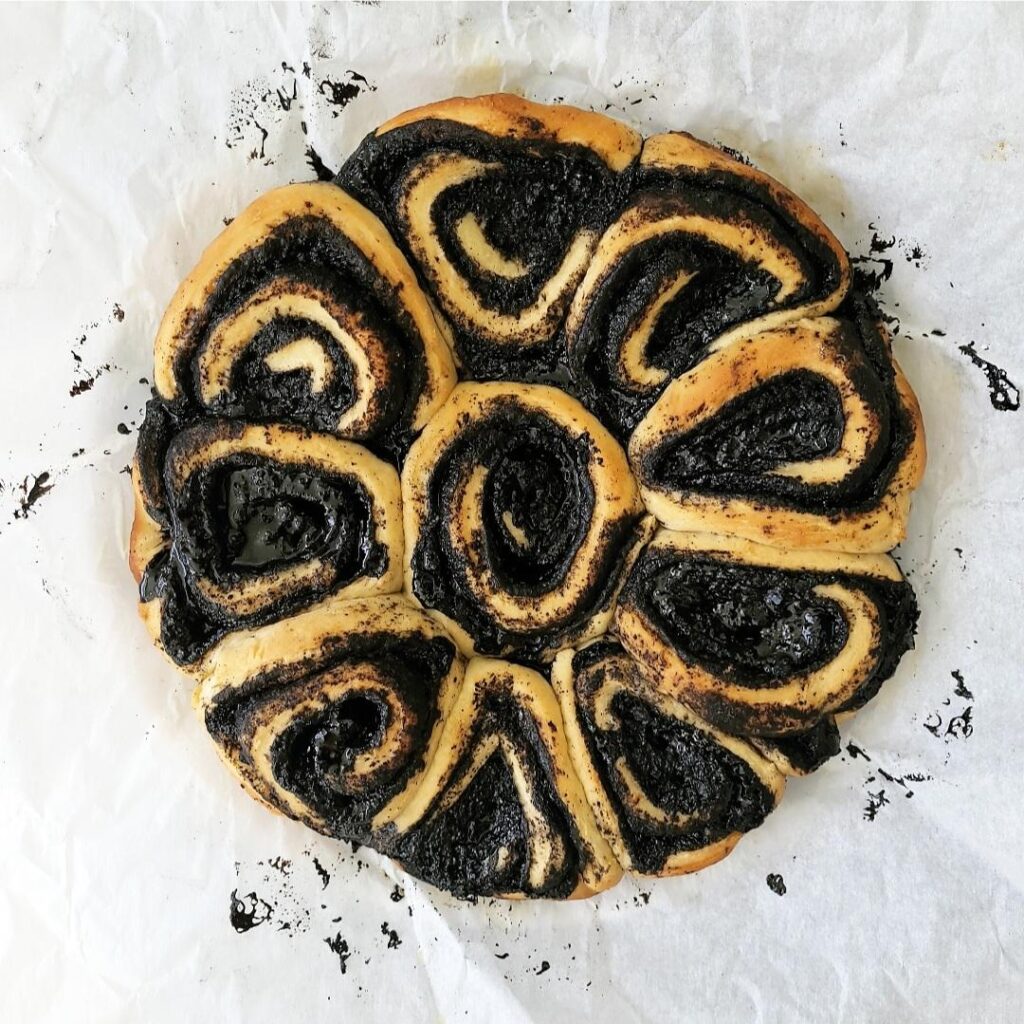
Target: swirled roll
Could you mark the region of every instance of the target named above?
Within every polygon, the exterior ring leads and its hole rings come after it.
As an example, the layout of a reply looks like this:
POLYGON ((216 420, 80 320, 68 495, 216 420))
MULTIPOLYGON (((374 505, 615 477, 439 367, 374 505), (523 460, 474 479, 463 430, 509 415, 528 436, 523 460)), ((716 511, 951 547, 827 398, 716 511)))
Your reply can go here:
POLYGON ((638 549, 652 531, 623 452, 608 432, 576 401, 552 386, 496 383, 460 384, 411 448, 402 473, 406 544, 406 590, 443 622, 466 654, 513 655, 520 659, 549 660, 560 647, 597 636, 608 627, 615 594, 638 549))
POLYGON ((484 896, 570 898, 588 896, 616 884, 622 870, 600 832, 571 762, 557 700, 548 682, 536 670, 494 659, 472 659, 467 666, 463 684, 449 711, 437 751, 414 795, 381 836, 381 845, 414 875, 462 897, 484 896))
POLYGON ((386 453, 401 452, 451 390, 456 376, 445 332, 408 263, 378 218, 334 184, 317 183, 288 186, 270 191, 250 205, 212 243, 178 289, 163 318, 155 344, 155 390, 168 403, 191 406, 208 415, 263 421, 286 421, 360 441, 386 453))
POLYGON ((354 597, 393 593, 401 589, 403 552, 399 477, 394 468, 352 442, 282 424, 247 425, 233 420, 208 420, 180 431, 168 445, 162 471, 164 514, 150 508, 151 453, 141 441, 134 475, 137 507, 129 562, 140 586, 141 613, 155 639, 172 660, 184 667, 191 665, 226 632, 267 622, 332 595, 354 597))
POLYGON ((727 856, 745 832, 759 826, 782 797, 784 776, 748 742, 715 729, 675 699, 652 688, 636 662, 613 640, 600 640, 577 651, 562 650, 552 665, 552 682, 560 702, 571 756, 600 828, 624 868, 644 874, 673 875, 701 869, 727 856))
POLYGON ((222 756, 251 795, 263 803, 327 835, 373 843, 373 835, 401 813, 412 798, 439 746, 442 724, 462 681, 464 665, 453 643, 434 622, 398 595, 364 600, 329 599, 314 608, 256 629, 227 636, 203 661, 195 702, 222 756))
POLYGON ((548 107, 505 94, 447 100, 406 112, 370 133, 343 168, 337 180, 381 215, 401 240, 454 329, 456 353, 467 377, 478 379, 520 379, 552 371, 561 353, 560 329, 573 294, 584 275, 599 236, 627 192, 628 174, 642 145, 639 134, 602 115, 564 106, 548 107))
POLYGON ((773 178, 684 133, 670 133, 645 140, 629 204, 603 235, 570 310, 565 331, 571 372, 581 397, 621 439, 625 439, 672 379, 739 337, 835 309, 842 300, 851 278, 848 257, 840 244, 812 210, 773 178))
POLYGON ((890 556, 772 548, 734 537, 662 531, 642 552, 622 590, 616 612, 616 629, 623 645, 663 692, 679 699, 718 728, 734 734, 772 737, 805 732, 833 713, 862 703, 893 673, 900 658, 912 645, 918 611, 912 590, 890 556))
POLYGON ((875 552, 890 549, 904 538, 912 493, 921 480, 926 456, 921 414, 914 396, 869 311, 860 301, 847 307, 857 320, 824 317, 763 333, 728 346, 671 383, 634 432, 628 450, 648 509, 671 529, 729 533, 774 545, 875 552))

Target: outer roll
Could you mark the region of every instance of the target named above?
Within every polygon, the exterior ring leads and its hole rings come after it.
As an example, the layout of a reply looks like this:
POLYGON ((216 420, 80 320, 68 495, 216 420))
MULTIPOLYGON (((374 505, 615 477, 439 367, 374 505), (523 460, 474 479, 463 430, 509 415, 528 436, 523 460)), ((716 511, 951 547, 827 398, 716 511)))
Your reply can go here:
POLYGON ((583 278, 600 234, 625 195, 631 168, 642 142, 630 128, 603 116, 569 107, 549 107, 505 94, 448 100, 412 110, 384 124, 365 139, 337 179, 385 219, 408 250, 434 298, 454 327, 456 352, 468 378, 511 379, 541 375, 553 369, 561 354, 560 328, 573 293, 583 278))
POLYGON ((560 647, 600 635, 608 626, 615 594, 639 547, 653 532, 621 447, 579 403, 555 388, 539 385, 490 383, 459 385, 410 451, 401 476, 407 544, 406 590, 441 620, 467 654, 512 655, 522 659, 549 660, 560 647))
POLYGON ((578 898, 588 896, 616 884, 622 871, 595 823, 591 809, 573 769, 557 700, 547 681, 533 669, 493 659, 473 659, 467 667, 464 684, 448 714, 437 752, 415 795, 384 835, 382 842, 410 873, 459 896, 578 898))
POLYGON ((193 664, 226 632, 271 621, 330 595, 353 597, 392 593, 401 589, 403 550, 400 487, 397 471, 357 444, 283 425, 246 425, 232 421, 207 421, 178 433, 167 449, 163 472, 166 527, 148 510, 145 472, 139 467, 150 458, 141 445, 135 471, 136 515, 129 562, 140 587, 141 614, 163 651, 182 668, 193 664))
POLYGON ((628 451, 648 508, 671 529, 729 533, 774 545, 874 552, 888 550, 904 538, 912 493, 922 478, 926 455, 921 414, 915 398, 868 309, 861 301, 848 307, 858 320, 821 318, 766 332, 729 346, 671 383, 632 435, 628 451))
POLYGON ((222 756, 251 795, 267 805, 327 835, 373 843, 375 834, 406 809, 438 747, 442 724, 463 677, 463 663, 454 646, 438 626, 399 597, 349 601, 333 599, 293 617, 224 639, 204 660, 195 702, 222 756))
POLYGON ((662 691, 681 700, 718 728, 739 735, 784 736, 807 731, 832 713, 863 702, 892 674, 901 656, 912 646, 917 610, 914 594, 891 557, 811 551, 783 551, 736 538, 661 531, 638 559, 622 592, 616 612, 616 628, 623 644, 662 691))
POLYGON ((748 742, 716 730, 678 701, 652 688, 637 665, 615 641, 601 640, 577 651, 561 651, 552 666, 552 681, 561 703, 572 759, 602 831, 622 865, 629 870, 651 875, 674 875, 698 870, 726 857, 744 833, 758 826, 783 796, 784 776, 748 742))
POLYGON ((847 254, 825 225, 802 201, 769 176, 682 132, 652 137, 645 142, 628 206, 602 237, 570 311, 566 330, 570 368, 582 397, 623 440, 673 378, 734 339, 837 308, 851 279, 847 254))
POLYGON ((455 384, 455 371, 445 333, 407 262, 378 218, 333 184, 315 183, 282 187, 265 194, 243 211, 211 244, 175 294, 162 320, 155 346, 155 391, 164 401, 211 415, 257 420, 284 420, 367 443, 387 453, 402 452, 455 384))

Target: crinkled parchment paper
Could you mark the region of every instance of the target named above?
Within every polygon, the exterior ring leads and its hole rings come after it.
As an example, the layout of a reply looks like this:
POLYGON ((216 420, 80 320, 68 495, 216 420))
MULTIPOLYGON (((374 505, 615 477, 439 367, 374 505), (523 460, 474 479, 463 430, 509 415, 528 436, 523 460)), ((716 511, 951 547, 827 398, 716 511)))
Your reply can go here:
POLYGON ((1019 1021, 1024 1015, 1024 802, 1021 797, 1024 663, 1024 415, 1009 408, 1024 374, 1020 315, 1024 243, 1024 7, 600 5, 535 6, 61 6, 0 8, 0 745, 0 1015, 6 1021, 317 1021, 1019 1021), (187 684, 152 649, 136 616, 134 588, 124 563, 131 509, 126 475, 151 371, 151 343, 162 306, 221 224, 267 188, 312 176, 310 159, 335 169, 368 130, 395 112, 439 97, 504 89, 607 111, 648 132, 681 127, 740 149, 802 194, 884 281, 881 294, 901 326, 895 348, 924 406, 931 460, 899 558, 916 586, 923 609, 918 645, 876 701, 845 729, 843 756, 789 789, 781 808, 726 861, 694 877, 623 885, 593 901, 574 905, 463 904, 417 884, 371 852, 329 842, 260 809, 227 775, 190 708, 187 684))

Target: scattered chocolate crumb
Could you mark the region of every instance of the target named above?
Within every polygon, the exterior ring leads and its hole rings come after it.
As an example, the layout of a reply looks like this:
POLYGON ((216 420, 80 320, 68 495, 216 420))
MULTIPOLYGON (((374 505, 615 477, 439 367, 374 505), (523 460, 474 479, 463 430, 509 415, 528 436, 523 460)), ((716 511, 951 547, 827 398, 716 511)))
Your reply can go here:
POLYGON ((390 900, 396 903, 401 902, 405 896, 405 892, 404 888, 397 884, 395 884, 390 895, 390 900))
POLYGON ((349 946, 346 940, 342 938, 340 932, 333 938, 326 938, 323 940, 338 958, 341 973, 345 975, 347 968, 347 962, 351 955, 349 946))
POLYGON ((313 861, 314 867, 322 883, 322 889, 326 889, 330 881, 331 877, 330 873, 326 870, 318 859, 314 856, 313 861))
POLYGON ((974 340, 959 347, 959 351, 968 357, 972 363, 985 373, 987 380, 991 405, 998 411, 1018 411, 1020 407, 1020 389, 1008 377, 1004 370, 980 356, 976 350, 974 340))
POLYGON ((131 432, 129 427, 123 422, 119 422, 116 428, 118 433, 124 435, 129 435, 131 432))
POLYGON ((235 931, 241 934, 246 932, 269 920, 272 915, 272 909, 268 903, 258 898, 254 891, 242 897, 238 897, 237 890, 231 892, 230 922, 235 931))
POLYGON ((388 922, 384 921, 381 926, 381 933, 388 938, 387 949, 394 949, 401 945, 401 940, 396 930, 389 927, 388 922))
POLYGON ((115 320, 119 322, 123 322, 125 318, 125 312, 119 303, 114 303, 112 314, 115 320))
POLYGON ((966 687, 963 676, 959 670, 953 670, 951 674, 957 684, 954 690, 954 695, 963 698, 973 700, 975 695, 966 687))
POLYGON ((782 875, 777 873, 769 873, 766 878, 767 887, 778 896, 783 896, 788 892, 782 875))
POLYGON ((319 181, 331 181, 335 176, 335 172, 328 168, 320 156, 312 145, 307 145, 306 150, 306 158, 307 162, 319 181))
POLYGON ((551 964, 546 960, 542 960, 541 964, 539 968, 535 973, 539 976, 550 970, 551 964))
POLYGON ((29 477, 25 478, 21 486, 22 496, 19 509, 14 512, 14 516, 17 520, 26 518, 40 499, 52 489, 54 485, 50 481, 50 474, 47 470, 33 476, 33 482, 29 485, 29 477))

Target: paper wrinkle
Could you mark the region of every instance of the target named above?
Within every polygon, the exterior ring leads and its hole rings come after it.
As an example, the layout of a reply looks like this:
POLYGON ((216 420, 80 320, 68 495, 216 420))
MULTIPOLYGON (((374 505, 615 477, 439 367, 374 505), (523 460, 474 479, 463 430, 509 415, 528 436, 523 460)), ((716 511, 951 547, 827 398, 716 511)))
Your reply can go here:
POLYGON ((7 854, 0 889, 0 956, 5 968, 4 1018, 14 1021, 353 1020, 622 1021, 1016 1020, 1024 1003, 1024 802, 1019 798, 1024 547, 1024 414, 994 410, 984 374, 958 351, 968 343, 1024 386, 1024 346, 1018 326, 1024 214, 1016 189, 1024 171, 1024 16, 1014 7, 506 4, 0 7, 0 224, 0 305, 5 363, 0 380, 0 689, 0 815, 7 854), (691 878, 628 880, 584 905, 461 903, 410 878, 383 857, 324 839, 253 804, 226 773, 190 706, 190 685, 154 651, 135 612, 136 589, 124 562, 133 508, 126 474, 152 377, 152 342, 166 301, 224 222, 266 189, 310 177, 307 144, 335 169, 377 123, 419 102, 498 89, 605 110, 648 134, 678 128, 740 148, 812 203, 855 256, 866 255, 871 237, 896 237, 882 299, 901 322, 894 349, 924 408, 930 464, 898 556, 923 606, 917 645, 874 703, 843 728, 844 753, 811 779, 790 781, 782 807, 723 862, 691 878), (228 921, 232 890, 267 900, 273 918, 241 935, 228 921), (332 106, 318 85, 356 71, 370 81, 345 107, 332 106), (934 737, 922 723, 972 707, 971 736, 934 737), (932 775, 907 799, 898 784, 864 781, 876 770, 932 775), (54 488, 22 517, 23 484, 45 471, 54 488), (324 940, 338 934, 351 944, 345 974, 324 940), (891 801, 865 822, 867 793, 884 785, 891 801), (293 109, 277 109, 274 91, 296 81, 293 109), (785 876, 784 897, 765 886, 769 872, 785 876), (973 697, 954 697, 956 669, 973 697), (93 387, 72 399, 71 386, 92 376, 93 387), (384 922, 402 941, 389 950, 384 922), (920 243, 920 267, 904 253, 920 243), (331 874, 324 887, 313 857, 331 874))

